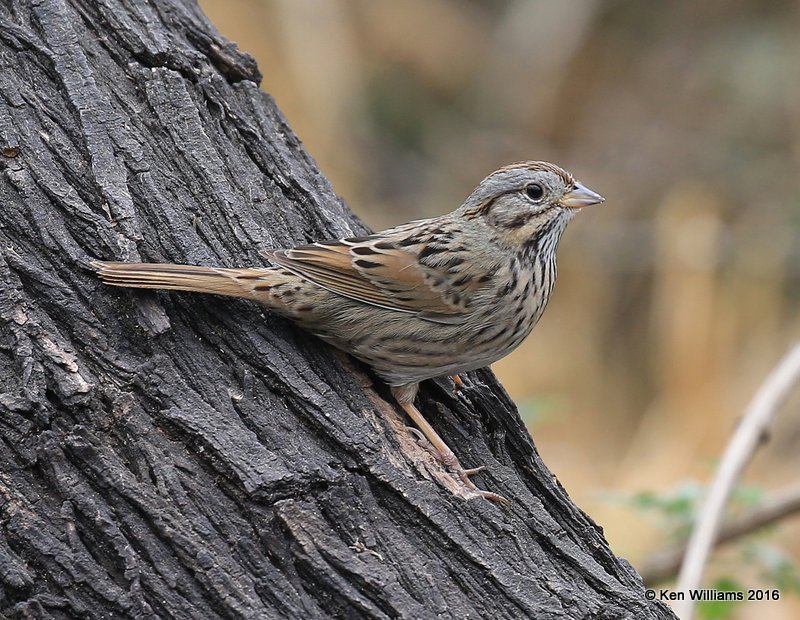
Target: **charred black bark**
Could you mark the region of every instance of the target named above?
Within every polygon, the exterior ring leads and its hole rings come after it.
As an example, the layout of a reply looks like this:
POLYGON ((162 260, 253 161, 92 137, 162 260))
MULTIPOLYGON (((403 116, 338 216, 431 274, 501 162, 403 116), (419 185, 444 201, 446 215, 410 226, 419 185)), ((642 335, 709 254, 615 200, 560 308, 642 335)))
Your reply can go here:
POLYGON ((511 508, 456 498, 439 483, 426 452, 397 430, 404 422, 383 400, 389 395, 362 366, 249 303, 218 298, 114 290, 101 284, 87 266, 91 259, 162 261, 235 266, 264 264, 257 250, 364 232, 300 145, 270 98, 259 90, 256 64, 217 34, 189 0, 6 0, 0 4, 0 588, 0 615, 15 618, 230 618, 403 617, 668 618, 668 609, 646 601, 637 573, 610 552, 599 527, 575 507, 536 453, 513 405, 488 371, 473 374, 459 396, 448 385, 429 382, 422 390, 424 412, 468 466, 489 466, 477 483, 513 499, 511 508))

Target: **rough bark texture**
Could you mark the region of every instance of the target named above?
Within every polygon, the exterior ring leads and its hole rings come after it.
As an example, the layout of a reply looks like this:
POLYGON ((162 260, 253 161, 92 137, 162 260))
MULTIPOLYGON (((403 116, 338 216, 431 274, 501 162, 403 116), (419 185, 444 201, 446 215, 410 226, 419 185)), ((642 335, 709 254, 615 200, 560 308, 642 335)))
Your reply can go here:
POLYGON ((513 499, 512 507, 459 499, 443 488, 427 453, 397 429, 404 423, 364 367, 247 302, 189 295, 120 291, 101 285, 87 266, 92 258, 232 265, 263 265, 257 250, 364 231, 310 160, 269 97, 257 89, 260 76, 253 60, 222 39, 190 0, 3 0, 0 9, 0 502, 0 614, 13 618, 318 618, 478 618, 672 618, 666 607, 645 600, 642 584, 630 565, 612 555, 598 527, 576 507, 540 460, 510 399, 487 370, 473 374, 462 394, 452 395, 450 384, 429 382, 422 390, 422 408, 467 466, 488 465, 477 483, 513 499))

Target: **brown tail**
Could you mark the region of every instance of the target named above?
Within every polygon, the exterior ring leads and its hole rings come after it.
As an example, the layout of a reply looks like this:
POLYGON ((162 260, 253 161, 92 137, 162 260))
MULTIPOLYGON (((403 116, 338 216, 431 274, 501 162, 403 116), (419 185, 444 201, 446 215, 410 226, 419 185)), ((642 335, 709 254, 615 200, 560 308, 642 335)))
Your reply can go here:
POLYGON ((113 286, 198 292, 245 298, 263 302, 272 283, 270 276, 276 273, 271 269, 234 269, 172 264, 107 262, 94 261, 90 264, 96 269, 99 276, 105 283, 113 286))

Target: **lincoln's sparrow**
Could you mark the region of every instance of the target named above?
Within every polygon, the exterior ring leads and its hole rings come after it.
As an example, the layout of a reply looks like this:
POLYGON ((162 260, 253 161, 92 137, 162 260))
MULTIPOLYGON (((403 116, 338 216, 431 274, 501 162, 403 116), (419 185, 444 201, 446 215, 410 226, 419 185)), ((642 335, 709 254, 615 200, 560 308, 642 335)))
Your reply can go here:
POLYGON ((502 500, 497 494, 477 490, 453 453, 413 404, 420 380, 461 373, 489 365, 517 347, 532 330, 550 298, 556 278, 555 250, 567 223, 581 207, 603 202, 603 198, 579 183, 566 171, 546 162, 523 162, 504 167, 487 176, 456 211, 439 217, 414 221, 369 236, 316 243, 292 249, 264 252, 274 268, 224 268, 163 264, 93 263, 104 282, 116 286, 204 292, 250 299, 262 304, 314 334, 368 364, 391 388, 392 394, 429 440, 441 464, 457 474, 468 488, 489 499, 502 500))

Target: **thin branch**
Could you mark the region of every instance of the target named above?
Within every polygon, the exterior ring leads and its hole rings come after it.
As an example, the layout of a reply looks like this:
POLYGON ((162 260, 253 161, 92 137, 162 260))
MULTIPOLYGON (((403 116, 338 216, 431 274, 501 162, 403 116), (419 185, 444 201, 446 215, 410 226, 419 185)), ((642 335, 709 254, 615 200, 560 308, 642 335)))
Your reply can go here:
MULTIPOLYGON (((770 500, 764 505, 736 518, 722 527, 714 543, 715 547, 738 539, 800 512, 800 486, 784 492, 770 500)), ((681 544, 654 553, 643 565, 640 570, 644 583, 651 586, 674 578, 677 574, 686 551, 688 544, 681 544)))
MULTIPOLYGON (((753 454, 779 407, 794 385, 800 378, 800 344, 796 344, 781 361, 764 382, 749 405, 725 452, 706 501, 688 543, 686 555, 678 579, 677 591, 686 593, 699 586, 707 560, 717 534, 730 493, 753 454)), ((683 620, 692 620, 695 604, 691 596, 686 595, 683 601, 678 601, 673 611, 683 620)))

